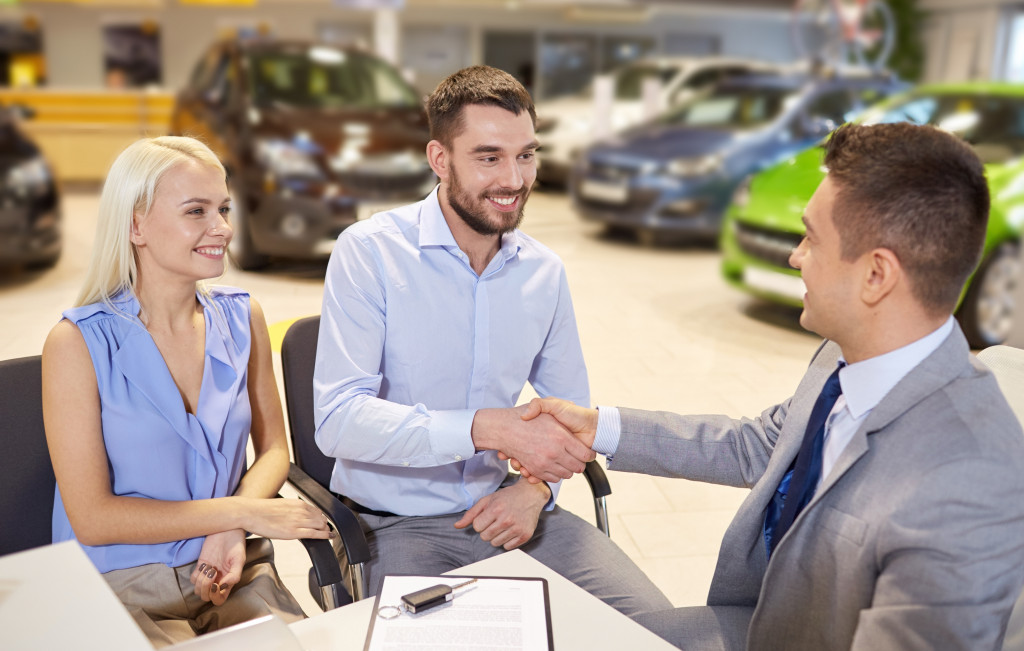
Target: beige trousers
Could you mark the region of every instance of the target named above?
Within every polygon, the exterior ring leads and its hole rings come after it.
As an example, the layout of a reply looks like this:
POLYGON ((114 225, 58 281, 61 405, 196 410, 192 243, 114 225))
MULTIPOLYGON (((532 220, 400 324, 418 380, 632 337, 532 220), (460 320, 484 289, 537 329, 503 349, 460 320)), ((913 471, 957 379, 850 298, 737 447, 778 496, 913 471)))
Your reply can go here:
POLYGON ((269 614, 275 614, 286 622, 297 621, 305 617, 298 603, 283 584, 273 564, 273 547, 267 539, 251 538, 246 543, 246 561, 240 580, 222 606, 215 606, 194 594, 190 576, 197 563, 191 563, 174 568, 158 563, 107 572, 104 577, 155 648, 160 648, 213 631, 269 614))

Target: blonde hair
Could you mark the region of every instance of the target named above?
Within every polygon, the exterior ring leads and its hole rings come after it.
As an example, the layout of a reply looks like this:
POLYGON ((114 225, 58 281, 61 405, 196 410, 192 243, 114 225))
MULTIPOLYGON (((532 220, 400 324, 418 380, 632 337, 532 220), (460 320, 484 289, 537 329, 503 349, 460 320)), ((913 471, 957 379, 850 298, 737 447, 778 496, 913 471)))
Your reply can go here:
POLYGON ((112 164, 101 193, 95 242, 90 263, 83 286, 75 303, 76 307, 98 302, 111 303, 111 297, 133 289, 138 277, 135 247, 130 238, 134 214, 149 215, 156 188, 165 174, 176 166, 189 161, 195 161, 215 168, 227 176, 223 165, 205 144, 190 137, 162 136, 137 141, 125 149, 112 164))

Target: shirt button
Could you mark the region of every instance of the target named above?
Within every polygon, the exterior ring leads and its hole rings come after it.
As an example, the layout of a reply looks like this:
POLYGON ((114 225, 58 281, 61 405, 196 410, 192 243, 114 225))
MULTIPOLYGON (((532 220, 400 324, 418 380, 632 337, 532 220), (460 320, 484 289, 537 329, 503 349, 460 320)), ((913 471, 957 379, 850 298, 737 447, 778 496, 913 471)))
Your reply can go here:
POLYGON ((457 454, 454 458, 455 458, 456 461, 460 461, 463 459, 462 456, 457 454))
POLYGON ((401 463, 403 464, 402 465, 407 467, 411 464, 409 463, 411 462, 405 461, 401 463))

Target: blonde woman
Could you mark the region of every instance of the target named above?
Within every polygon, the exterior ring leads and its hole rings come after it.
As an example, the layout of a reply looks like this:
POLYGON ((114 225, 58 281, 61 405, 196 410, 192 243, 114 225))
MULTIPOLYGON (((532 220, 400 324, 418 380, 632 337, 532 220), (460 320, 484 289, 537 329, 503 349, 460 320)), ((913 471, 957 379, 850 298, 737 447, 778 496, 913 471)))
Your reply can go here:
POLYGON ((190 138, 162 137, 134 142, 114 162, 101 194, 96 243, 84 287, 75 305, 51 331, 43 350, 43 405, 47 439, 57 480, 53 519, 54 542, 76 538, 154 644, 158 647, 272 612, 291 622, 304 614, 282 583, 259 541, 246 543, 246 532, 273 538, 329 538, 327 521, 318 510, 298 500, 272 499, 287 477, 288 457, 281 407, 273 374, 268 330, 260 306, 239 289, 205 287, 202 281, 222 275, 231 232, 225 170, 206 145, 190 138), (246 471, 246 443, 251 434, 256 459, 246 471))

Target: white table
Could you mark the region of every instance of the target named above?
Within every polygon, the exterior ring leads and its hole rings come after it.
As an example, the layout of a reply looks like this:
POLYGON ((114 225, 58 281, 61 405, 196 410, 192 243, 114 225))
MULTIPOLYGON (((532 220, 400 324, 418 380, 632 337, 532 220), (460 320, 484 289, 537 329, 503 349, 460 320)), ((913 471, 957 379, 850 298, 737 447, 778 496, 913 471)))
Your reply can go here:
POLYGON ((0 557, 0 648, 11 650, 59 649, 152 651, 152 646, 109 586, 76 542, 66 541, 0 557))
MULTIPOLYGON (((454 570, 451 574, 464 575, 526 577, 542 577, 548 581, 554 648, 558 651, 577 650, 627 649, 638 651, 676 649, 671 645, 519 550, 514 550, 495 557, 454 570)), ((363 647, 373 608, 374 599, 370 598, 362 601, 291 624, 290 628, 306 650, 313 651, 360 651, 363 647)))

